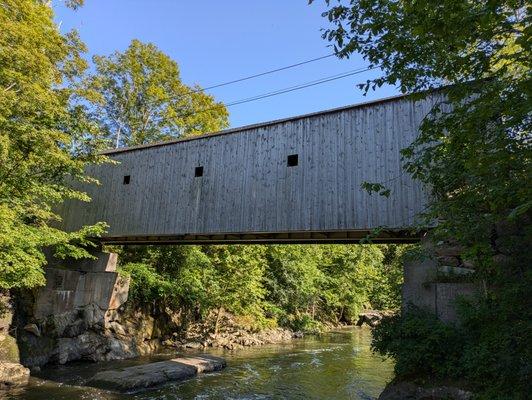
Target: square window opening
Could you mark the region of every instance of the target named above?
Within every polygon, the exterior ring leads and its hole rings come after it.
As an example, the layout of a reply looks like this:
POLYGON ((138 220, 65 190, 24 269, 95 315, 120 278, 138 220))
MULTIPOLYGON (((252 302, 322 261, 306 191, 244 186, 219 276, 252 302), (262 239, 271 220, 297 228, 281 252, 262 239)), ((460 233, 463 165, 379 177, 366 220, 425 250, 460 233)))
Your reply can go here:
POLYGON ((293 155, 288 155, 287 160, 287 166, 289 167, 293 167, 298 165, 298 154, 291 154, 293 155))
POLYGON ((195 177, 202 177, 203 175, 204 170, 203 166, 197 166, 199 167, 195 167, 195 177))
POLYGON ((123 184, 126 185, 130 184, 130 175, 125 175, 123 178, 123 184))

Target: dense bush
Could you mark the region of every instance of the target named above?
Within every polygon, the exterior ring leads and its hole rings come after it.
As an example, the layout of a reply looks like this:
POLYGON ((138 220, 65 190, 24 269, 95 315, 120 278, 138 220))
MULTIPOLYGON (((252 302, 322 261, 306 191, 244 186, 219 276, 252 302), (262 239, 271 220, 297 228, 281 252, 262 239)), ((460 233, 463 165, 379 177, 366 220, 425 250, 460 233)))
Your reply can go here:
POLYGON ((148 304, 156 300, 166 300, 165 303, 171 298, 173 297, 172 282, 164 278, 164 276, 158 273, 154 267, 143 263, 129 263, 120 269, 120 273, 131 277, 129 296, 134 299, 138 304, 148 304))
POLYGON ((403 280, 403 270, 402 265, 407 252, 411 250, 413 246, 407 245, 393 245, 380 246, 383 256, 382 263, 379 265, 378 272, 374 277, 373 282, 369 291, 369 301, 374 309, 385 310, 396 310, 400 309, 402 300, 401 295, 403 280))
POLYGON ((463 372, 460 360, 464 346, 464 342, 459 331, 456 327, 447 325, 438 320, 433 314, 419 310, 413 310, 403 315, 399 314, 386 318, 374 329, 372 345, 373 350, 396 359, 395 370, 396 376, 400 378, 419 377, 445 377, 449 376, 460 377, 463 372))
POLYGON ((460 325, 448 325, 441 322, 432 314, 419 310, 386 318, 373 332, 372 349, 381 354, 391 357, 396 361, 395 370, 397 378, 418 381, 422 383, 454 380, 467 383, 474 391, 479 399, 494 400, 519 400, 526 399, 531 390, 530 383, 532 368, 530 364, 531 354, 530 338, 532 333, 530 308, 526 298, 522 297, 521 305, 514 309, 516 315, 508 316, 505 307, 500 305, 500 299, 478 298, 461 304, 460 325))
MULTIPOLYGON (((180 311, 200 321, 227 312, 254 322, 247 325, 258 327, 277 325, 305 331, 320 331, 325 324, 355 323, 362 308, 380 308, 393 309, 398 306, 400 296, 401 270, 400 255, 403 249, 397 246, 355 245, 260 245, 244 246, 232 245, 228 246, 189 246, 133 247, 119 248, 122 273, 130 275, 132 279, 130 298, 140 306, 150 305, 160 310, 180 311)), ((215 330, 220 326, 216 317, 215 330)))
POLYGON ((461 306, 461 321, 465 344, 461 361, 464 366, 466 378, 477 388, 480 397, 484 399, 513 399, 517 400, 526 399, 532 391, 532 347, 530 343, 532 336, 532 308, 530 292, 531 281, 530 277, 519 282, 515 281, 511 291, 507 288, 496 296, 489 294, 485 297, 474 301, 464 302, 461 306))

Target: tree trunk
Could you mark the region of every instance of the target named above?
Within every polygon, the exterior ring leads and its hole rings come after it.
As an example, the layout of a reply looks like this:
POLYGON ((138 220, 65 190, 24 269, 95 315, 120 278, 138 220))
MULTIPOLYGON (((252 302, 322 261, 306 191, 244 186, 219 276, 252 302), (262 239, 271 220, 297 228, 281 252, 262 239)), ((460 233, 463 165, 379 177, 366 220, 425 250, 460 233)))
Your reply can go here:
POLYGON ((117 131, 116 138, 116 143, 115 148, 118 148, 119 146, 120 140, 121 126, 119 126, 117 131))
POLYGON ((336 321, 338 326, 344 315, 345 306, 342 306, 340 310, 340 312, 338 316, 336 317, 337 321, 336 321))
POLYGON ((216 337, 218 336, 219 326, 221 318, 223 311, 223 307, 219 307, 216 318, 214 332, 214 336, 216 337))

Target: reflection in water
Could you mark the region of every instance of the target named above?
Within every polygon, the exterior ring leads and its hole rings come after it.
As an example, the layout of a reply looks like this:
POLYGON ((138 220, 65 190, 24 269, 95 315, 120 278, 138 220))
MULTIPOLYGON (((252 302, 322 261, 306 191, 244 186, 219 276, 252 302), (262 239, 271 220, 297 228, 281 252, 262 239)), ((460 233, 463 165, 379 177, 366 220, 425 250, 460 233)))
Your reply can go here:
MULTIPOLYGON (((187 381, 134 395, 116 394, 95 389, 71 385, 80 385, 99 370, 144 363, 148 359, 100 364, 81 364, 64 367, 50 368, 41 375, 43 379, 33 378, 30 387, 9 395, 7 399, 20 400, 82 399, 121 400, 192 400, 237 399, 241 400, 278 399, 351 399, 360 400, 375 399, 392 376, 393 364, 372 354, 369 348, 370 331, 361 327, 293 341, 289 344, 248 348, 231 352, 214 350, 210 353, 226 357, 229 366, 222 371, 197 377, 187 381)), ((150 357, 149 361, 159 360, 164 357, 150 357)))

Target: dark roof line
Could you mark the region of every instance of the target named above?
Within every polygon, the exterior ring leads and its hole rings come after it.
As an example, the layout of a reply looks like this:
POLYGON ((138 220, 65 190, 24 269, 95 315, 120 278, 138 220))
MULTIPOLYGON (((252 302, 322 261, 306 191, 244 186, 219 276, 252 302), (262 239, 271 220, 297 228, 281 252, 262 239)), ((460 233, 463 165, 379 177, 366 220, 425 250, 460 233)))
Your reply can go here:
POLYGON ((393 101, 421 93, 416 93, 414 94, 402 94, 379 99, 331 109, 294 116, 265 122, 248 125, 240 127, 226 129, 221 131, 199 135, 159 142, 122 148, 106 150, 101 152, 100 154, 109 155, 145 149, 155 147, 165 146, 187 141, 207 139, 215 137, 269 126, 311 117, 340 112, 351 109, 362 108, 379 104, 393 101))

